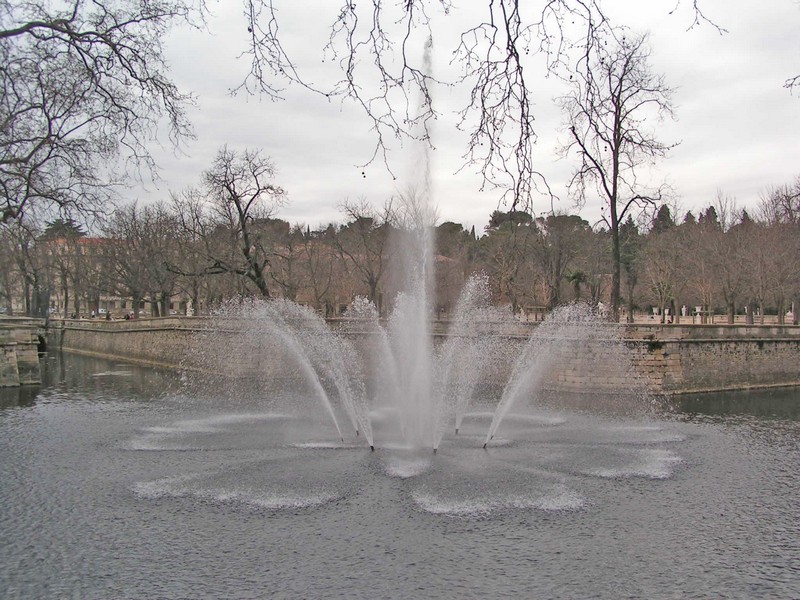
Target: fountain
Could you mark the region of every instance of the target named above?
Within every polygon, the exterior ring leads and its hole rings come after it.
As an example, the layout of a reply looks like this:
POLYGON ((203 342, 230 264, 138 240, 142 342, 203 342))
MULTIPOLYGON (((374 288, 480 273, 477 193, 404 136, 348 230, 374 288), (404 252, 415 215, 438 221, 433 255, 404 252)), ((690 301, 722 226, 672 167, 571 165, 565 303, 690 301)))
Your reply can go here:
MULTIPOLYGON (((613 390, 618 401, 623 396, 647 407, 642 388, 632 384, 636 380, 616 328, 605 322, 588 304, 562 306, 536 327, 519 321, 509 310, 491 305, 488 276, 476 273, 467 280, 444 335, 432 335, 432 212, 426 192, 404 207, 406 227, 397 233, 399 275, 393 278, 401 283, 388 318, 382 320, 375 306, 363 298, 355 298, 347 312, 347 318, 330 325, 313 310, 283 299, 229 304, 221 310, 200 337, 192 356, 203 356, 207 372, 216 372, 221 364, 230 377, 225 386, 234 389, 236 379, 247 382, 251 393, 269 395, 286 379, 292 391, 313 400, 311 411, 326 413, 341 444, 351 434, 373 449, 377 446, 437 451, 448 434, 458 435, 471 404, 494 390, 496 407, 481 446, 489 447, 507 416, 517 408, 530 409, 532 402, 541 404, 562 386, 551 375, 567 370, 583 377, 599 368, 620 373, 625 389, 613 390), (381 431, 377 438, 373 430, 376 420, 381 431)), ((595 407, 600 404, 597 384, 568 391, 595 396, 595 407)))
POLYGON ((201 335, 194 355, 202 354, 208 372, 217 373, 217 365, 226 364, 226 388, 244 393, 235 383, 244 381, 252 393, 269 395, 282 386, 305 395, 304 409, 327 415, 336 437, 344 444, 346 436, 360 437, 373 451, 378 446, 418 450, 427 448, 435 453, 448 434, 458 435, 471 404, 496 404, 481 447, 488 448, 506 417, 516 409, 552 407, 559 385, 552 374, 599 368, 620 373, 628 389, 602 394, 597 388, 568 390, 574 398, 591 393, 595 408, 606 408, 608 395, 630 408, 638 404, 643 415, 649 405, 643 386, 634 386, 635 376, 627 359, 624 345, 589 305, 575 304, 557 309, 547 320, 532 329, 518 321, 508 310, 491 306, 488 277, 478 274, 467 281, 445 335, 432 336, 428 294, 418 277, 412 277, 410 290, 399 293, 393 311, 387 320, 381 320, 375 307, 364 298, 356 298, 342 321, 331 326, 312 310, 287 300, 262 301, 226 306, 201 335), (381 438, 375 439, 374 422, 379 423, 381 438))
MULTIPOLYGON (((222 363, 227 373, 250 383, 255 393, 271 394, 279 380, 294 379, 293 387, 316 399, 333 426, 339 440, 345 444, 343 422, 373 450, 378 445, 437 451, 448 432, 458 435, 471 403, 485 393, 490 381, 502 393, 481 447, 487 448, 511 411, 535 398, 543 400, 554 367, 567 364, 584 371, 601 368, 622 373, 626 390, 616 389, 615 396, 640 397, 641 388, 631 384, 635 379, 620 338, 588 305, 577 304, 555 310, 546 322, 532 330, 509 312, 491 305, 488 277, 475 273, 465 285, 444 338, 436 342, 431 329, 434 270, 433 252, 436 211, 432 201, 431 156, 427 129, 416 153, 415 184, 401 196, 392 258, 399 292, 387 303, 393 308, 384 322, 375 307, 363 298, 354 299, 343 322, 331 327, 316 312, 285 299, 229 304, 221 310, 197 343, 205 372, 215 372, 222 363), (377 417, 384 440, 377 439, 372 428, 377 417), (604 346, 602 356, 587 357, 586 352, 604 346)), ((432 42, 425 44, 425 66, 430 69, 432 42)), ((577 390, 570 391, 597 392, 596 385, 577 390)))
MULTIPOLYGON (((330 324, 311 309, 283 299, 227 304, 209 322, 188 354, 202 374, 189 379, 194 402, 205 395, 215 407, 226 396, 225 410, 234 410, 238 402, 246 404, 254 424, 264 429, 258 443, 269 445, 298 472, 313 472, 320 487, 329 490, 321 496, 280 481, 266 481, 263 487, 283 499, 303 495, 328 502, 349 494, 340 488, 347 479, 333 460, 321 471, 311 462, 293 451, 377 450, 382 472, 393 478, 425 480, 446 465, 464 478, 441 495, 430 491, 441 483, 437 477, 413 492, 416 505, 431 512, 467 513, 515 508, 573 509, 583 504, 582 494, 567 485, 565 472, 601 473, 605 476, 667 477, 676 458, 671 452, 640 454, 631 445, 658 443, 663 436, 661 428, 636 424, 627 429, 603 422, 600 413, 611 407, 643 415, 649 405, 635 381, 623 342, 590 306, 577 304, 560 308, 537 326, 521 322, 509 309, 492 306, 488 276, 476 273, 467 280, 445 331, 433 331, 434 209, 430 146, 421 143, 413 170, 416 183, 402 196, 392 262, 397 293, 386 302, 390 309, 385 319, 365 298, 354 298, 343 320, 330 324), (616 436, 622 446, 609 445, 587 462, 582 451, 583 443, 599 436, 616 436), (604 390, 590 375, 602 369, 605 379, 615 370, 622 387, 604 390), (545 461, 535 467, 530 444, 559 443, 559 451, 533 453, 545 461), (497 463, 496 450, 505 455, 506 464, 497 463), (498 480, 487 474, 487 468, 503 474, 498 480), (562 412, 567 405, 574 409, 567 419, 562 412), (590 398, 589 406, 575 398, 590 398)), ((139 491, 146 496, 193 494, 205 498, 222 488, 221 498, 250 498, 251 492, 216 483, 209 488, 182 479, 149 482, 139 491)), ((133 445, 147 448, 185 444, 197 434, 178 423, 165 434, 150 432, 133 445)), ((209 415, 211 430, 225 433, 249 423, 227 415, 209 415)), ((431 40, 425 47, 426 64, 430 64, 431 40)))
MULTIPOLYGON (((359 448, 376 450, 381 472, 392 479, 415 480, 411 497, 418 508, 432 514, 472 516, 519 509, 570 511, 582 508, 587 500, 580 487, 571 484, 575 477, 668 479, 681 460, 668 446, 684 439, 641 417, 652 416, 646 394, 636 385, 624 345, 613 328, 586 304, 562 306, 535 327, 520 322, 509 310, 491 305, 488 277, 478 273, 467 280, 445 335, 432 335, 427 267, 430 256, 412 251, 407 255, 406 288, 399 292, 389 317, 381 319, 375 306, 363 298, 355 298, 345 318, 330 325, 313 310, 283 299, 227 305, 199 336, 192 355, 202 356, 211 377, 189 379, 203 382, 187 394, 198 404, 204 393, 216 403, 227 392, 226 412, 150 430, 132 442, 133 450, 211 450, 224 440, 244 449, 268 447, 269 473, 248 474, 251 484, 244 489, 227 470, 142 482, 136 493, 145 498, 190 497, 277 510, 304 508, 336 502, 351 495, 348 487, 359 448), (599 385, 582 383, 601 368, 605 378, 615 371, 626 389, 601 390, 599 385), (239 400, 249 407, 242 415, 234 410, 239 400), (294 472, 293 478, 276 477, 279 472, 294 472), (211 391, 213 381, 222 381, 222 388, 211 391), (329 453, 338 450, 345 453, 339 460, 329 453)), ((407 239, 419 242, 413 230, 407 239)))

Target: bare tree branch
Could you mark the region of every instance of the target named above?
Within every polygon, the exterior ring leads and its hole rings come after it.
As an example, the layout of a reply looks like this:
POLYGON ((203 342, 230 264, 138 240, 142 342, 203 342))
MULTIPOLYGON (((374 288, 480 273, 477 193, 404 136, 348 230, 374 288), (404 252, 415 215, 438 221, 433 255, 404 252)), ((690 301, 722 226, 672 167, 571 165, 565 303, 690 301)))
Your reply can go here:
MULTIPOLYGON (((498 190, 512 208, 531 209, 534 196, 555 197, 534 160, 533 149, 537 139, 532 106, 537 97, 539 77, 555 76, 568 80, 571 73, 605 43, 617 43, 625 30, 607 19, 603 0, 542 0, 533 3, 516 0, 488 0, 478 5, 477 18, 466 24, 451 49, 443 47, 445 23, 465 16, 458 9, 469 5, 455 0, 405 0, 395 3, 384 0, 342 0, 332 18, 322 56, 323 62, 334 63, 342 78, 328 86, 308 80, 286 44, 286 28, 280 0, 245 0, 250 34, 246 55, 252 60, 250 74, 240 88, 279 100, 283 85, 297 84, 325 97, 355 104, 370 122, 376 145, 362 167, 377 161, 393 172, 390 155, 393 144, 420 140, 433 147, 431 125, 441 115, 436 90, 443 85, 466 90, 465 102, 457 113, 457 127, 468 135, 461 169, 475 170, 483 177, 483 188, 498 190), (456 75, 441 80, 431 71, 429 61, 431 42, 438 52, 450 51, 456 75)), ((670 13, 675 13, 683 3, 692 20, 690 28, 704 24, 726 31, 702 11, 701 0, 677 1, 670 13)))
POLYGON ((649 54, 646 35, 630 39, 622 38, 609 49, 599 46, 579 64, 571 92, 558 100, 569 119, 569 139, 560 150, 565 157, 575 152, 580 162, 569 184, 571 192, 580 206, 590 195, 598 194, 605 205, 604 217, 611 233, 613 274, 612 289, 612 310, 616 315, 620 299, 620 253, 619 226, 634 207, 656 206, 662 199, 665 187, 647 191, 638 181, 637 172, 665 155, 675 144, 660 142, 653 128, 647 125, 648 119, 661 120, 672 115, 672 89, 667 86, 662 76, 652 73, 648 64, 649 54))
POLYGON ((147 145, 156 138, 160 122, 167 125, 171 142, 177 144, 193 134, 185 111, 193 97, 180 91, 169 77, 161 43, 172 24, 183 21, 199 27, 205 15, 204 0, 164 0, 141 2, 135 0, 14 2, 0 1, 0 141, 0 222, 21 217, 32 202, 82 212, 93 212, 113 197, 113 189, 127 176, 156 175, 156 166, 147 145))

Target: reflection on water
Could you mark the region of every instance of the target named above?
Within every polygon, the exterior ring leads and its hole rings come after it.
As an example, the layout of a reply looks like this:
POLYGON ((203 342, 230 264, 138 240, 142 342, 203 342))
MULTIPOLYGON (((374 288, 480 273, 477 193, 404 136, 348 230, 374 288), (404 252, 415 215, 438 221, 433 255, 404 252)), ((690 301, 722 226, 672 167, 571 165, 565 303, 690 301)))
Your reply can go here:
MULTIPOLYGON (((96 359, 48 356, 42 387, 0 391, 0 592, 4 598, 471 598, 585 598, 800 597, 800 503, 800 422, 795 391, 737 393, 675 399, 675 411, 643 422, 570 410, 512 414, 488 450, 480 448, 494 408, 488 402, 470 409, 458 436, 448 435, 436 455, 386 445, 371 452, 357 436, 340 442, 329 423, 315 421, 268 389, 256 389, 244 400, 209 391, 202 397, 187 394, 177 374, 96 359)), ((372 415, 378 435, 393 424, 378 411, 372 415)))
POLYGON ((111 361, 102 358, 58 353, 49 353, 42 361, 42 390, 49 393, 58 392, 79 392, 93 399, 123 398, 134 399, 157 397, 180 390, 180 375, 174 371, 138 366, 127 363, 111 361))
POLYGON ((724 416, 742 416, 746 415, 766 419, 777 419, 800 420, 800 389, 794 388, 782 388, 767 390, 755 390, 689 395, 678 397, 674 402, 679 412, 689 415, 724 416))
POLYGON ((27 407, 32 405, 40 392, 42 386, 36 385, 30 385, 28 386, 6 388, 0 388, 0 409, 11 407, 27 407))

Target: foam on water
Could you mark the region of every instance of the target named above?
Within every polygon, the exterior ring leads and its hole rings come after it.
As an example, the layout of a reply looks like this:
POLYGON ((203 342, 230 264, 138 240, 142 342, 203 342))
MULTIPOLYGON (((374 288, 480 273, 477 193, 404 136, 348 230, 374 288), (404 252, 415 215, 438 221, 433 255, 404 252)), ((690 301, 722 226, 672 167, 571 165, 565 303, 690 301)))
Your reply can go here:
POLYGON ((594 467, 584 470, 585 474, 603 478, 626 478, 639 477, 649 479, 666 479, 672 476, 675 466, 683 462, 682 458, 670 451, 661 449, 643 449, 635 453, 631 453, 631 461, 621 465, 610 467, 594 467))
POLYGON ((119 447, 124 450, 133 451, 151 452, 180 451, 201 451, 207 449, 199 445, 177 444, 169 444, 165 443, 164 437, 159 435, 144 435, 121 443, 119 447))
POLYGON ((255 423, 261 421, 273 421, 291 419, 291 415, 279 413, 236 413, 232 414, 225 414, 195 419, 178 421, 170 425, 162 426, 153 426, 142 429, 147 433, 169 435, 204 433, 214 433, 224 429, 230 425, 255 423))
POLYGON ((189 494, 189 488, 187 484, 198 479, 198 475, 186 475, 177 477, 164 478, 151 481, 139 482, 133 485, 133 490, 136 496, 150 500, 168 497, 181 497, 189 494))
POLYGON ((439 495, 423 490, 417 490, 412 493, 412 499, 420 509, 431 514, 456 517, 484 517, 500 511, 515 510, 538 510, 548 512, 575 511, 580 509, 587 503, 581 494, 562 485, 556 485, 538 495, 534 494, 530 495, 517 493, 503 494, 492 496, 465 498, 449 498, 444 495, 439 495))
POLYGON ((91 377, 128 377, 132 376, 132 372, 127 370, 116 370, 112 371, 97 372, 92 374, 91 377))
POLYGON ((312 441, 308 442, 303 442, 291 444, 292 448, 305 449, 363 449, 363 444, 342 442, 338 443, 330 441, 312 441))
POLYGON ((496 438, 489 440, 486 444, 486 449, 499 448, 509 447, 513 445, 514 441, 510 439, 502 438, 496 438))
POLYGON ((392 456, 387 460, 383 466, 384 472, 387 476, 402 479, 407 479, 418 476, 428 471, 431 467, 431 463, 430 459, 421 458, 411 459, 407 459, 397 456, 392 456))
POLYGON ((179 420, 167 425, 156 425, 142 428, 139 434, 133 438, 121 444, 122 449, 138 451, 183 451, 208 449, 204 445, 195 443, 187 444, 181 440, 193 436, 211 436, 232 430, 237 426, 261 423, 278 423, 296 418, 290 414, 271 412, 262 413, 229 413, 194 419, 179 420))
POLYGON ((569 421, 565 417, 559 416, 532 414, 524 414, 510 413, 505 417, 506 421, 519 422, 529 424, 534 424, 542 426, 556 426, 565 424, 569 421))
POLYGON ((338 500, 342 496, 324 490, 309 494, 240 488, 231 489, 197 486, 191 484, 201 476, 184 476, 180 477, 161 479, 153 481, 136 483, 133 488, 134 494, 138 497, 149 500, 192 497, 203 501, 222 504, 239 504, 254 508, 277 510, 312 508, 338 500))

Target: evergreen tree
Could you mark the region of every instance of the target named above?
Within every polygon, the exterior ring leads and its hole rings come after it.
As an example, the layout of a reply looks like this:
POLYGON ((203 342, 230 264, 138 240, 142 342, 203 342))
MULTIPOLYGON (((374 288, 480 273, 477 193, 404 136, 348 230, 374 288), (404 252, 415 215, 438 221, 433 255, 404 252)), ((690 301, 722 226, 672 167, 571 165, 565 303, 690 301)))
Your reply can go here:
POLYGON ((701 212, 698 222, 699 224, 718 229, 721 229, 721 225, 715 207, 712 205, 707 208, 705 212, 701 212))
POLYGON ((651 230, 652 233, 657 234, 664 233, 676 225, 672 217, 670 209, 666 204, 662 204, 653 220, 651 230))

